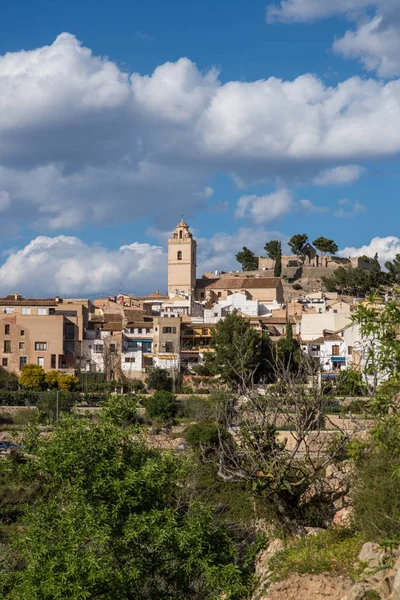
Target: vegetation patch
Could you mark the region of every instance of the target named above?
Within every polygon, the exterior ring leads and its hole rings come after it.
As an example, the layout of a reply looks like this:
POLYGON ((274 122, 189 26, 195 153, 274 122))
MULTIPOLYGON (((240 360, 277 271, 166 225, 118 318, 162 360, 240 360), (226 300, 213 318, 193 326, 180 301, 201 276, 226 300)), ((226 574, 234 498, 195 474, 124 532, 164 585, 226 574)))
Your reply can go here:
POLYGON ((346 528, 333 528, 316 534, 290 540, 286 548, 273 557, 270 564, 273 582, 283 580, 293 573, 304 574, 337 573, 356 579, 359 572, 356 561, 359 553, 365 540, 361 536, 346 528))

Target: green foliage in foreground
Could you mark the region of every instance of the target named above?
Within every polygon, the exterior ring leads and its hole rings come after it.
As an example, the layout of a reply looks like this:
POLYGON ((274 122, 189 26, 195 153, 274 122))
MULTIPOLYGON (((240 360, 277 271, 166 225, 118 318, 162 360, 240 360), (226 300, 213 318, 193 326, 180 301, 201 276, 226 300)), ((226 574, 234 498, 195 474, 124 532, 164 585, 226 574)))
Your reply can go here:
POLYGON ((357 571, 354 564, 364 542, 362 537, 345 528, 332 528, 313 535, 292 539, 287 547, 272 558, 270 565, 273 580, 278 581, 284 579, 293 573, 304 574, 318 574, 324 572, 338 573, 356 579, 357 571))
POLYGON ((28 482, 40 486, 41 494, 28 509, 22 522, 23 527, 18 527, 15 546, 20 569, 7 574, 0 585, 0 597, 22 600, 81 600, 92 598, 103 600, 159 600, 214 599, 225 593, 228 599, 244 598, 245 588, 240 571, 236 564, 236 552, 227 529, 215 522, 212 512, 197 502, 186 502, 182 496, 184 465, 171 455, 150 450, 133 437, 133 429, 122 430, 104 416, 97 424, 70 416, 62 419, 51 437, 38 442, 35 458, 16 466, 6 460, 0 465, 4 478, 13 478, 16 483, 28 482))
POLYGON ((178 403, 175 395, 167 391, 157 391, 154 395, 149 398, 147 398, 143 401, 148 415, 151 419, 160 419, 167 421, 174 419, 178 411, 178 403))
POLYGON ((354 490, 354 520, 357 527, 368 540, 378 542, 391 540, 399 544, 400 538, 400 416, 391 416, 382 420, 375 428, 372 434, 372 440, 363 447, 360 443, 355 453, 355 475, 353 484, 354 490))

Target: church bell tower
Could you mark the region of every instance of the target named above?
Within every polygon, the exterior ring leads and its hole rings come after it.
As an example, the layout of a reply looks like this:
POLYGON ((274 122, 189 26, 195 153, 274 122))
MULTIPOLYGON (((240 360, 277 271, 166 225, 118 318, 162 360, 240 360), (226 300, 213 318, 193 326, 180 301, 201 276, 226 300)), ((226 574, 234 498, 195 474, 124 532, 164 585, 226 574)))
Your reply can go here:
POLYGON ((194 297, 196 282, 196 262, 197 244, 189 230, 189 228, 182 218, 176 227, 171 237, 168 241, 168 292, 170 296, 183 294, 189 297, 194 297))

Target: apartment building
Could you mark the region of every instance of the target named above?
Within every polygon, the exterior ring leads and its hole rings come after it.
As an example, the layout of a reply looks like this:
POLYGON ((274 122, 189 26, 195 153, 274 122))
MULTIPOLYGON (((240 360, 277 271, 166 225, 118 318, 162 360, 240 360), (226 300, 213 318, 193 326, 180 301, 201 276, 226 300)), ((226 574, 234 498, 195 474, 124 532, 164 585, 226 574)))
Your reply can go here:
POLYGON ((14 294, 0 298, 0 346, 1 366, 7 370, 19 373, 25 365, 31 363, 38 364, 46 370, 54 369, 74 371, 81 355, 85 329, 88 324, 90 315, 93 309, 90 301, 86 299, 36 298, 25 298, 19 294, 14 294))

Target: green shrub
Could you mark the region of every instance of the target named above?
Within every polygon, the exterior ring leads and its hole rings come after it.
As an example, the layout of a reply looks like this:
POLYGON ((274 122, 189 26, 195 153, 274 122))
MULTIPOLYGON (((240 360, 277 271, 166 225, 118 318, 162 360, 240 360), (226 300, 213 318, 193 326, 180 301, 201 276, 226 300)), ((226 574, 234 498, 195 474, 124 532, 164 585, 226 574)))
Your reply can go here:
POLYGON ((378 447, 362 452, 356 466, 353 488, 353 499, 354 521, 356 526, 369 541, 378 541, 391 539, 400 542, 400 481, 399 460, 388 448, 378 447))
POLYGON ((137 406, 138 402, 136 398, 128 395, 111 395, 105 405, 102 412, 103 416, 109 418, 114 423, 118 425, 127 425, 135 422, 137 418, 137 406))
POLYGON ((18 377, 15 373, 11 373, 1 368, 0 369, 0 390, 8 390, 12 391, 18 389, 18 377))
POLYGON ((182 399, 178 401, 178 411, 177 416, 181 418, 187 418, 202 422, 213 420, 216 416, 216 411, 215 402, 207 398, 203 398, 197 395, 193 395, 190 399, 182 399))
POLYGON ((13 420, 15 424, 21 425, 25 425, 28 423, 34 423, 37 418, 37 412, 35 409, 27 408, 19 408, 14 412, 13 416, 13 420))
POLYGON ((339 573, 353 578, 357 575, 354 564, 363 544, 364 540, 361 536, 346 528, 333 528, 313 535, 292 539, 283 551, 279 552, 271 559, 270 568, 273 574, 272 579, 278 581, 287 578, 291 573, 306 574, 317 574, 325 572, 339 573))
POLYGON ((57 399, 57 391, 50 391, 42 394, 37 404, 37 406, 39 413, 38 418, 43 421, 44 420, 54 421, 57 416, 57 403, 58 405, 58 414, 60 415, 65 412, 70 412, 80 397, 80 395, 69 392, 58 392, 58 402, 57 399))
POLYGON ((198 449, 201 447, 205 449, 210 449, 214 447, 218 444, 220 432, 218 426, 214 423, 197 423, 190 426, 184 431, 184 436, 186 440, 193 448, 198 449))
POLYGON ((152 396, 143 401, 147 413, 150 419, 161 419, 165 421, 174 419, 177 414, 178 408, 178 403, 175 395, 167 391, 158 391, 152 396))

